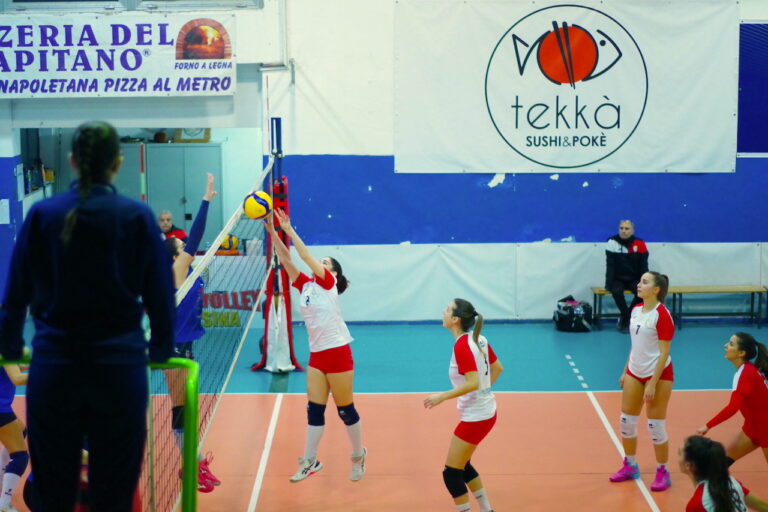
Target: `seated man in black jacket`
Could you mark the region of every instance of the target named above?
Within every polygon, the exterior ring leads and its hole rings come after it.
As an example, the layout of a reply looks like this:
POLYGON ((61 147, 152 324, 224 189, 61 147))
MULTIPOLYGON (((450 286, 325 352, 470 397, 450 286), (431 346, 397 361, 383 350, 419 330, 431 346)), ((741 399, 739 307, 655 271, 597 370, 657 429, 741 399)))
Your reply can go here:
POLYGON ((629 220, 621 220, 619 226, 619 233, 609 238, 606 245, 606 280, 605 287, 612 295, 620 312, 619 329, 624 332, 628 330, 631 308, 642 301, 637 296, 637 286, 642 275, 648 271, 648 251, 644 241, 634 236, 634 224, 629 220), (624 290, 630 290, 635 294, 631 306, 627 306, 624 296, 624 290))

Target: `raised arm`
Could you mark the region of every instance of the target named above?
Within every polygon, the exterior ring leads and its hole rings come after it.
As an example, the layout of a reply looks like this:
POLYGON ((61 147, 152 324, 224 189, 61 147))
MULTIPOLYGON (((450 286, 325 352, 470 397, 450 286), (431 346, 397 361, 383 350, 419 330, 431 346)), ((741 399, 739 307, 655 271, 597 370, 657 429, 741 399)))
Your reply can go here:
POLYGON ((321 278, 325 275, 325 268, 320 261, 313 257, 306 246, 293 228, 290 222, 290 218, 281 210, 275 210, 274 213, 281 227, 291 239, 300 257, 309 267, 314 275, 321 278))
POLYGON ((205 231, 207 220, 207 216, 210 203, 217 194, 214 188, 214 178, 212 174, 208 172, 207 179, 206 189, 196 216, 187 239, 187 242, 183 250, 177 257, 173 264, 174 280, 176 289, 180 288, 186 278, 205 231))
POLYGON ((269 234, 273 244, 274 249, 277 255, 278 259, 285 269, 291 282, 293 282, 298 278, 300 271, 293 262, 291 258, 289 249, 285 245, 279 237, 275 230, 271 218, 264 221, 265 228, 269 234))

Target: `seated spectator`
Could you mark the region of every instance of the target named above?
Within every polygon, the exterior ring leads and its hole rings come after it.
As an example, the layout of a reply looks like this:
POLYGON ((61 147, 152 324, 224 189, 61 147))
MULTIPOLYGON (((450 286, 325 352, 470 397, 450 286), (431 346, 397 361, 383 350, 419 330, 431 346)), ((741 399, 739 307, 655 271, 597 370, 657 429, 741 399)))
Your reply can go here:
POLYGON ((637 286, 642 275, 648 271, 648 250, 643 240, 634 236, 634 223, 629 220, 621 220, 619 226, 619 233, 609 238, 606 245, 606 278, 605 287, 612 295, 620 313, 618 329, 624 333, 628 330, 631 308, 641 302, 637 295, 637 286), (628 308, 624 295, 624 290, 630 290, 635 294, 630 306, 628 308))
POLYGON ((160 213, 158 220, 160 228, 166 239, 173 237, 180 239, 182 242, 187 243, 188 234, 183 229, 176 227, 173 223, 171 211, 165 210, 160 213))

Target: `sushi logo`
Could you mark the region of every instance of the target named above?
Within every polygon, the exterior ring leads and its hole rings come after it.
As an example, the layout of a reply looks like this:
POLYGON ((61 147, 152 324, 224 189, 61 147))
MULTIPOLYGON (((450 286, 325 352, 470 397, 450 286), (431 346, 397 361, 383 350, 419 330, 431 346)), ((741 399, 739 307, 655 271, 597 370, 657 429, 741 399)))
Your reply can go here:
POLYGON ((625 144, 640 124, 645 108, 648 92, 648 78, 644 57, 636 41, 625 27, 611 16, 590 7, 564 5, 549 7, 532 12, 516 22, 502 36, 491 53, 485 76, 485 97, 490 119, 502 140, 523 157, 544 166, 556 168, 577 168, 596 163, 614 153, 625 144))

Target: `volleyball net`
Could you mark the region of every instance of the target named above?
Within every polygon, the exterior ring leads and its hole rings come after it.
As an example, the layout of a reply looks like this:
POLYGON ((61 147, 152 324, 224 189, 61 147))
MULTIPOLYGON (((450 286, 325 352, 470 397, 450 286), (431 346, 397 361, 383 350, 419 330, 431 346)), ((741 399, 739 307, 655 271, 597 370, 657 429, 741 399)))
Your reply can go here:
MULTIPOLYGON (((190 293, 198 293, 202 309, 201 324, 205 332, 202 337, 193 342, 191 349, 194 359, 199 365, 199 419, 194 433, 181 428, 181 417, 189 418, 185 395, 188 373, 185 369, 153 369, 150 374, 149 432, 140 489, 143 512, 165 512, 176 510, 181 502, 182 482, 181 477, 183 442, 191 437, 199 443, 199 453, 206 455, 205 440, 231 376, 239 354, 245 342, 258 344, 264 329, 262 310, 268 273, 265 232, 262 221, 251 219, 243 215, 242 202, 233 213, 204 256, 198 256, 193 264, 194 269, 176 295, 177 305, 190 293), (203 279, 201 287, 197 278, 203 279)), ((271 157, 254 183, 253 190, 260 190, 266 178, 270 179, 275 157, 271 157)), ((191 474, 197 489, 197 467, 191 474)), ((203 486, 202 492, 212 490, 203 486)), ((215 464, 210 468, 215 475, 215 464)))

